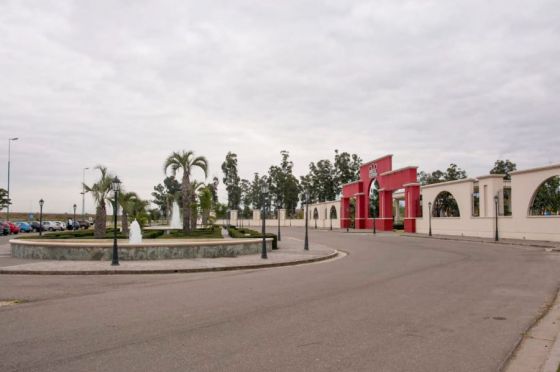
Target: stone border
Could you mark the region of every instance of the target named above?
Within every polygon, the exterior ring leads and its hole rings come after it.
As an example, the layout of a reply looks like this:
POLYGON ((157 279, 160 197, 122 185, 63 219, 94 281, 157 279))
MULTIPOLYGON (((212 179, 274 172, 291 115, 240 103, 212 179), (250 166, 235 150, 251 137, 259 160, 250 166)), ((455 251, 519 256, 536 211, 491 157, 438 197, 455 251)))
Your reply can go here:
MULTIPOLYGON (((130 244, 124 241, 119 241, 119 258, 124 261, 145 261, 171 259, 181 259, 231 257, 242 255, 256 254, 260 252, 262 245, 262 239, 217 239, 213 240, 203 239, 184 240, 172 239, 149 239, 140 244, 130 244)), ((112 259, 112 240, 96 240, 74 239, 68 240, 10 239, 12 257, 27 259, 84 261, 107 261, 112 259)), ((267 251, 272 251, 273 238, 266 238, 267 251)))
POLYGON ((346 255, 343 251, 334 250, 327 255, 305 259, 291 261, 268 263, 253 265, 242 265, 218 267, 174 269, 160 269, 150 270, 146 269, 138 270, 100 270, 64 271, 28 270, 7 270, 0 268, 0 275, 116 275, 147 274, 164 274, 187 273, 217 272, 224 271, 232 271, 258 269, 292 266, 313 263, 330 260, 335 258, 342 254, 346 255))

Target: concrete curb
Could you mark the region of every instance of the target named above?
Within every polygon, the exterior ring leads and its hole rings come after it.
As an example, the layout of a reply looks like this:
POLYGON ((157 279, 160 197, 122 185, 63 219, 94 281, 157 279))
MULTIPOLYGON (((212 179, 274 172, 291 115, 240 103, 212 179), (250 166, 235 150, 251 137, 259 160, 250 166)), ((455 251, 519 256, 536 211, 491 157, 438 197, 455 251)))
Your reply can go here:
POLYGON ((310 258, 301 260, 252 265, 244 265, 217 267, 182 269, 162 269, 148 270, 144 269, 140 270, 94 270, 72 271, 22 270, 6 270, 0 269, 0 275, 129 275, 164 274, 187 273, 216 272, 223 271, 232 271, 258 269, 292 266, 324 261, 337 257, 339 253, 338 249, 333 252, 324 256, 310 258))
POLYGON ((516 243, 518 242, 499 241, 481 240, 483 239, 457 237, 451 236, 432 236, 417 234, 411 234, 405 233, 400 235, 400 236, 412 238, 437 239, 440 240, 463 241, 468 242, 474 242, 488 244, 508 245, 523 246, 531 247, 544 248, 548 250, 556 252, 560 252, 560 248, 547 245, 543 244, 538 241, 527 241, 516 243))

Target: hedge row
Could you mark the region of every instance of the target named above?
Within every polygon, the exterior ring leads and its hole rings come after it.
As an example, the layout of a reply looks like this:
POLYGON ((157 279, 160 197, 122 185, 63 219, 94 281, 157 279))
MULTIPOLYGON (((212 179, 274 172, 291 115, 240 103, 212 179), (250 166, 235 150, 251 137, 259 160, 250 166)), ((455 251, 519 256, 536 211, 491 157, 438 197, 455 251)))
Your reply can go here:
MULTIPOLYGON (((230 237, 235 238, 263 238, 262 233, 257 231, 245 228, 238 228, 234 226, 228 226, 228 230, 230 237)), ((265 236, 267 238, 273 238, 272 249, 278 249, 277 238, 275 234, 270 233, 266 233, 265 236)))

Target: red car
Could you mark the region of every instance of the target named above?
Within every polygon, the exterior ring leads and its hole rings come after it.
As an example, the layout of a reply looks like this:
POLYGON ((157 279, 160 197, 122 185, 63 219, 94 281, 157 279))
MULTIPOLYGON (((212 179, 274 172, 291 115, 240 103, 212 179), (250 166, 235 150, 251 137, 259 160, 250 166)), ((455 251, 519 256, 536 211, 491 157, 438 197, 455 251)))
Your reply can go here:
POLYGON ((20 231, 19 227, 14 224, 13 223, 8 221, 7 223, 10 227, 10 234, 18 234, 20 231))

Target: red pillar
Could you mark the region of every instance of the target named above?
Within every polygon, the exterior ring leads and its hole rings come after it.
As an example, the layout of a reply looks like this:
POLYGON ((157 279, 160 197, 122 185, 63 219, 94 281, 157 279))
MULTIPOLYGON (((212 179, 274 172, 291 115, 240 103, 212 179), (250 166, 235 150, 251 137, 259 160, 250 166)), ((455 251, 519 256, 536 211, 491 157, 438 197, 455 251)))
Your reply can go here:
POLYGON ((392 191, 379 190, 379 213, 378 220, 375 225, 382 231, 392 231, 393 225, 392 195, 392 191))
POLYGON ((405 232, 414 233, 416 232, 416 218, 418 214, 419 203, 420 193, 420 185, 416 183, 405 184, 405 215, 404 228, 405 232))
POLYGON ((356 203, 355 208, 356 206, 355 221, 356 229, 364 229, 368 213, 366 206, 366 199, 365 195, 363 193, 356 195, 356 203))
POLYGON ((340 213, 341 221, 341 228, 348 228, 350 223, 349 208, 349 198, 341 198, 341 208, 340 213))

